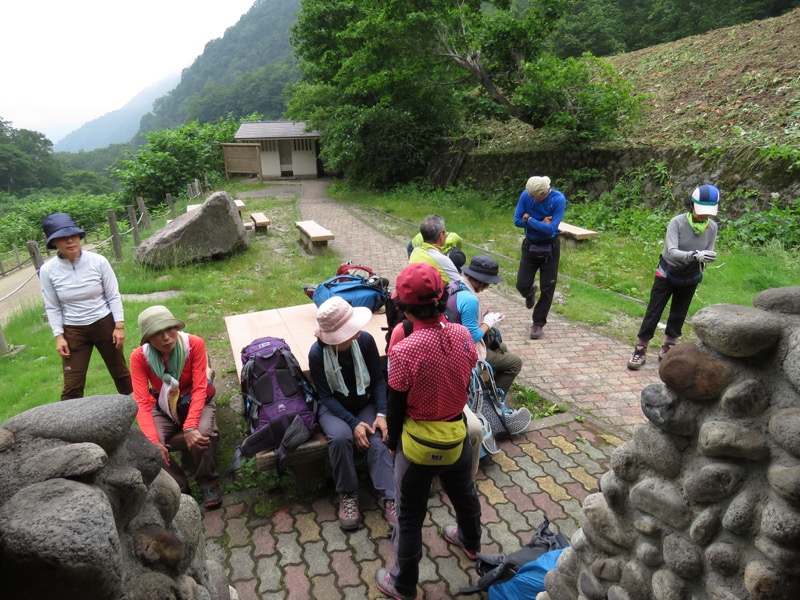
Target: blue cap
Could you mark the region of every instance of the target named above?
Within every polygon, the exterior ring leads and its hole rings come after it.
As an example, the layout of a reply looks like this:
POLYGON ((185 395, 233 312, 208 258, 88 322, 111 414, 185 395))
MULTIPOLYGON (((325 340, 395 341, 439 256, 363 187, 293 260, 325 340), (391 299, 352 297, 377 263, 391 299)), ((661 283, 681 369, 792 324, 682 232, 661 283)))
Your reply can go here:
POLYGON ((715 186, 708 184, 697 187, 692 194, 693 207, 695 214, 702 215, 710 215, 712 216, 717 214, 720 197, 720 192, 715 186))

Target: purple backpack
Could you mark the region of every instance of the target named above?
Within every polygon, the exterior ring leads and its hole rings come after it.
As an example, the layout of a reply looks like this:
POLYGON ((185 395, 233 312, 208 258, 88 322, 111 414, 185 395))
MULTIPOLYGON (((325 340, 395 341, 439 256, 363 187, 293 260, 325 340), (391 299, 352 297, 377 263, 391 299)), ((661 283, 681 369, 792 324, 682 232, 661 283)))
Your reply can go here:
POLYGON ((235 452, 231 470, 233 476, 242 456, 251 457, 261 451, 274 450, 278 458, 279 470, 283 458, 290 452, 298 447, 310 437, 316 426, 316 402, 314 390, 285 341, 279 338, 263 337, 255 340, 242 350, 241 390, 243 401, 243 414, 247 427, 247 435, 235 452))

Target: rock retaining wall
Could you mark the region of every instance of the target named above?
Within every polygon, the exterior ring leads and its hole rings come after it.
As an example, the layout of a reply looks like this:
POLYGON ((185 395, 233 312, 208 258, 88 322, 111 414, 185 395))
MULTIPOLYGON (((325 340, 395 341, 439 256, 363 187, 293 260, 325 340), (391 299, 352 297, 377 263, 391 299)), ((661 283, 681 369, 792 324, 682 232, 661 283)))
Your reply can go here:
POLYGON ((632 439, 617 449, 612 458, 612 469, 601 477, 601 492, 585 498, 579 528, 556 568, 546 576, 546 590, 536 600, 682 600, 706 598, 713 600, 794 600, 800 596, 800 287, 767 290, 755 297, 754 308, 720 304, 700 310, 691 321, 701 343, 676 345, 658 365, 663 384, 648 385, 641 394, 641 407, 649 422, 636 428, 632 439))

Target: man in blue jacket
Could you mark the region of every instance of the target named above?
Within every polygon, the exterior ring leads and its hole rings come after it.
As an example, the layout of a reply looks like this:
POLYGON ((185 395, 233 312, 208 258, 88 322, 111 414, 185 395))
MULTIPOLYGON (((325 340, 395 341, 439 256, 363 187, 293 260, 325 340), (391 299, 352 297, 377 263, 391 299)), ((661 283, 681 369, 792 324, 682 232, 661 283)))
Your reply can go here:
POLYGON ((545 176, 534 176, 529 178, 517 204, 514 217, 514 224, 525 232, 516 284, 516 288, 525 299, 527 309, 533 309, 530 339, 540 339, 543 335, 543 331, 553 299, 557 280, 560 250, 559 226, 566 210, 566 197, 559 191, 552 188, 550 178, 545 176), (537 272, 540 273, 540 294, 538 302, 534 301, 537 288, 534 281, 537 272))

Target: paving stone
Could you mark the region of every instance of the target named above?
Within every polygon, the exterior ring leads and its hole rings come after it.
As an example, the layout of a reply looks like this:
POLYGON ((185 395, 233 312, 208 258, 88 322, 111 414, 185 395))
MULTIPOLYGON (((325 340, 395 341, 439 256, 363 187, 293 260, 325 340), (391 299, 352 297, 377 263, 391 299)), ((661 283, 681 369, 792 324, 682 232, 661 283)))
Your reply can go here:
POLYGON ((312 505, 313 513, 316 515, 318 523, 322 523, 335 520, 337 519, 337 510, 333 503, 328 500, 317 500, 312 505))
POLYGON ((574 480, 583 486, 586 490, 593 491, 597 491, 597 475, 593 475, 586 471, 586 469, 582 466, 578 466, 576 467, 570 467, 566 468, 574 480))
POLYGON ((557 502, 561 500, 566 500, 570 497, 565 488, 557 483, 549 475, 544 477, 536 478, 537 483, 544 492, 549 495, 552 500, 557 502))
POLYGON ((311 577, 328 573, 331 571, 330 558, 324 547, 324 541, 313 542, 305 543, 302 547, 304 563, 308 566, 307 574, 311 577))
POLYGON ((507 499, 512 503, 515 510, 522 512, 536 510, 536 508, 530 495, 526 494, 518 487, 514 486, 515 487, 504 488, 504 492, 507 499))
POLYGON ((322 537, 326 542, 328 551, 344 550, 348 548, 346 535, 341 529, 338 524, 338 522, 326 522, 322 524, 322 537))
POLYGON ((220 544, 221 539, 214 538, 205 540, 205 550, 206 558, 210 560, 214 560, 224 565, 227 561, 228 553, 220 544))
POLYGON ((301 545, 308 541, 312 541, 320 539, 320 527, 314 513, 302 513, 295 516, 295 526, 299 533, 298 541, 301 545))
MULTIPOLYGON (((247 504, 243 502, 236 502, 236 503, 229 505, 224 506, 223 508, 226 520, 229 520, 240 516, 244 514, 247 508, 247 504)), ((211 511, 214 512, 220 512, 218 511, 211 511)))
POLYGON ((284 585, 288 592, 287 600, 307 600, 312 597, 310 592, 311 588, 311 583, 305 573, 305 567, 302 565, 286 566, 284 580, 284 585))
MULTIPOLYGON (((512 480, 515 486, 521 490, 523 494, 528 495, 541 492, 541 489, 538 485, 535 480, 531 478, 528 474, 523 471, 520 471, 512 474, 512 480)), ((544 476, 543 472, 537 475, 540 476, 544 476)))
POLYGON ((427 548, 428 553, 431 558, 434 559, 440 556, 446 556, 450 554, 449 545, 442 537, 438 528, 434 525, 424 526, 422 530, 422 538, 423 546, 427 548))
POLYGON ((204 511, 202 520, 204 531, 204 536, 206 539, 218 537, 223 535, 225 522, 222 517, 224 511, 217 510, 212 511, 204 511))
POLYGON ((496 510, 495 506, 489 504, 485 496, 479 494, 478 498, 481 506, 481 521, 485 523, 495 522, 499 521, 499 517, 496 510))
POLYGON ((297 541, 297 535, 295 531, 290 533, 278 534, 276 537, 276 546, 280 556, 279 561, 279 565, 283 567, 287 565, 294 565, 302 563, 301 548, 297 541))
POLYGON ((455 597, 456 592, 462 587, 469 585, 471 581, 465 570, 465 565, 454 557, 446 557, 437 560, 438 579, 447 582, 447 588, 451 596, 455 597))
MULTIPOLYGON (((575 468, 578 465, 570 459, 565 465, 561 465, 557 457, 553 461, 542 463, 542 467, 547 474, 555 481, 560 484, 563 484, 572 481, 572 479, 569 474, 564 470, 567 466, 575 468)), ((548 450, 548 452, 560 452, 560 450, 548 450)))
POLYGON ((363 528, 353 532, 349 532, 349 544, 354 553, 354 560, 358 563, 365 560, 373 560, 376 558, 375 547, 369 537, 368 531, 363 528))
POLYGON ((348 551, 337 551, 330 554, 331 562, 331 571, 337 574, 339 586, 355 586, 359 584, 359 571, 357 566, 353 559, 352 553, 348 551))
POLYGON ((342 595, 336 584, 335 575, 331 573, 325 576, 311 576, 311 593, 310 597, 328 600, 340 600, 342 595))
POLYGON ((228 520, 226 527, 226 533, 228 537, 228 547, 249 546, 250 542, 250 535, 245 518, 236 518, 228 520))
POLYGON ((579 452, 579 450, 574 443, 566 438, 564 434, 568 432, 573 438, 577 438, 577 435, 568 430, 564 430, 561 435, 550 438, 551 443, 560 449, 566 455, 575 454, 579 452))
POLYGON ((362 600, 368 597, 367 595, 368 589, 363 585, 355 587, 348 587, 342 588, 341 592, 343 593, 345 600, 362 600))
POLYGON ((250 554, 250 548, 231 548, 229 562, 231 569, 231 581, 240 581, 252 578, 255 565, 250 554))
POLYGON ((270 526, 265 525, 253 529, 251 536, 254 548, 253 553, 254 557, 267 556, 272 556, 275 552, 275 540, 272 535, 270 526))
POLYGON ((257 580, 249 580, 245 581, 236 582, 232 584, 238 596, 239 600, 261 600, 261 596, 256 593, 257 580))
MULTIPOLYGON (((476 485, 478 492, 486 497, 489 504, 498 504, 508 502, 503 492, 492 479, 488 479, 476 483, 476 485)), ((506 484, 511 485, 510 478, 506 484)))
POLYGON ((259 559, 256 565, 256 575, 260 581, 258 592, 262 595, 269 592, 276 592, 282 589, 282 584, 281 580, 282 572, 278 565, 278 556, 271 556, 259 559))
POLYGON ((272 516, 273 530, 276 534, 290 532, 294 527, 294 519, 289 512, 288 509, 280 509, 272 516))
MULTIPOLYGON (((430 558, 424 552, 419 564, 419 576, 418 583, 422 584, 422 583, 440 580, 437 572, 437 563, 430 558)), ((440 557, 435 560, 442 560, 440 557)))
POLYGON ((523 512, 519 511, 513 504, 509 503, 507 504, 499 505, 497 510, 500 517, 508 526, 511 531, 516 532, 522 532, 530 530, 530 525, 523 512))
POLYGON ((481 480, 480 484, 485 481, 491 481, 497 488, 503 488, 511 485, 510 473, 505 472, 496 465, 491 465, 483 469, 486 476, 486 480, 481 480))

